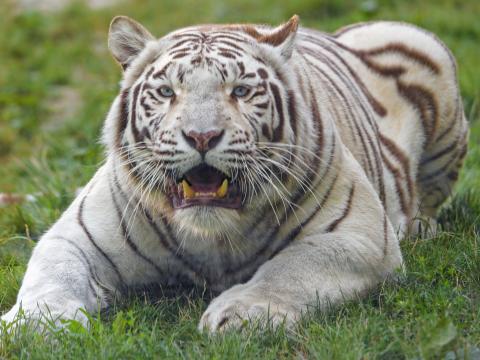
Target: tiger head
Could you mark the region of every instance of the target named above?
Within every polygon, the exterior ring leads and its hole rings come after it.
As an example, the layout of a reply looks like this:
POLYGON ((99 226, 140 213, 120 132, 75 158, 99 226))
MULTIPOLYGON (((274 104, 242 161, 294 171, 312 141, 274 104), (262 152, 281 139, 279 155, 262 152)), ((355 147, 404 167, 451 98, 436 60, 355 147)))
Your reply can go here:
POLYGON ((272 204, 285 195, 284 177, 288 174, 287 162, 292 160, 289 145, 296 141, 296 102, 287 65, 291 57, 298 25, 298 17, 294 16, 286 23, 276 28, 241 25, 204 25, 186 28, 171 33, 159 39, 154 38, 143 26, 126 17, 116 17, 111 23, 109 35, 109 49, 124 71, 120 94, 113 105, 106 123, 104 135, 109 151, 121 160, 134 187, 145 204, 154 200, 179 228, 204 237, 217 236, 240 227, 244 215, 259 216, 253 212, 268 203, 272 204))

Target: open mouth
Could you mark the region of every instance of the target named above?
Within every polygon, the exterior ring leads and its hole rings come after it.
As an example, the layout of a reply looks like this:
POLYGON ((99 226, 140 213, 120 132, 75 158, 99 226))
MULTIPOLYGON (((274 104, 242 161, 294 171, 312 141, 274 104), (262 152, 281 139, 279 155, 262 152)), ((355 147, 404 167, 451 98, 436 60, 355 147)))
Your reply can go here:
POLYGON ((185 208, 197 205, 209 206, 213 206, 237 209, 241 207, 241 196, 238 188, 236 184, 232 183, 226 175, 213 167, 203 164, 188 171, 181 180, 173 189, 171 196, 173 207, 177 209, 181 208, 185 208))

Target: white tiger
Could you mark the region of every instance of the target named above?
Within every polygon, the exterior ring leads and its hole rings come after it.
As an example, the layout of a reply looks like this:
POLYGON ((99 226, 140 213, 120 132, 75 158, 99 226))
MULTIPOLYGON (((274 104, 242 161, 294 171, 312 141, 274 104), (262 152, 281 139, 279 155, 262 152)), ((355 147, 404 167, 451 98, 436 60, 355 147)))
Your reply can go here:
POLYGON ((299 27, 297 15, 277 28, 255 25, 205 25, 183 28, 156 40, 145 28, 127 17, 115 17, 109 31, 109 49, 124 71, 120 92, 107 115, 103 136, 108 159, 68 209, 36 245, 14 307, 1 318, 11 323, 21 307, 30 318, 38 319, 45 310, 50 316, 88 321, 82 309, 92 313, 108 306, 114 296, 121 296, 127 289, 155 284, 162 285, 202 286, 221 294, 212 301, 201 318, 199 328, 214 332, 241 325, 244 320, 269 317, 273 324, 293 324, 313 303, 323 309, 363 294, 389 277, 403 263, 398 241, 420 215, 432 220, 437 209, 450 193, 466 152, 468 131, 457 83, 455 62, 447 48, 435 36, 411 25, 391 22, 362 23, 347 27, 332 35, 299 27))

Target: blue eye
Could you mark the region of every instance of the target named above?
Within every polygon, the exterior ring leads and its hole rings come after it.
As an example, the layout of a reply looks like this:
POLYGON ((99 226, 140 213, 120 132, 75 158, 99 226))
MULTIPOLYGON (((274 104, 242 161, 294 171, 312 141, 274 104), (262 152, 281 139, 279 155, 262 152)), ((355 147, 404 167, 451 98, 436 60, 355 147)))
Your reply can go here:
POLYGON ((158 91, 159 92, 161 96, 166 97, 171 97, 175 95, 174 90, 167 86, 161 86, 158 91))
POLYGON ((245 97, 250 91, 250 89, 248 87, 244 86, 237 86, 233 89, 232 94, 233 96, 238 97, 245 97))

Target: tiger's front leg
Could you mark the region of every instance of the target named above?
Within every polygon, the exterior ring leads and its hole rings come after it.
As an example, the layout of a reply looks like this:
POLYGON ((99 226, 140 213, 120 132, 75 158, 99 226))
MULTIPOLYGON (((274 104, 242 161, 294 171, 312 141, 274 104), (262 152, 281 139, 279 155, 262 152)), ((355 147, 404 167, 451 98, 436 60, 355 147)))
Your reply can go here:
POLYGON ((125 274, 120 272, 118 264, 129 263, 135 264, 130 253, 126 250, 118 235, 118 224, 113 216, 114 209, 109 190, 105 168, 101 168, 91 182, 46 234, 42 236, 34 250, 30 260, 18 294, 16 304, 0 318, 8 323, 20 324, 26 321, 61 324, 61 319, 74 319, 85 325, 89 324, 87 313, 94 314, 108 306, 114 296, 119 295, 124 285, 125 274), (24 316, 17 317, 20 309, 24 316))
POLYGON ((291 325, 311 306, 320 305, 321 310, 331 305, 335 305, 363 294, 386 278, 400 263, 400 254, 392 254, 384 257, 381 250, 371 253, 366 239, 354 233, 346 233, 307 237, 297 244, 291 246, 262 266, 251 280, 244 284, 234 286, 213 300, 203 315, 200 322, 200 330, 206 328, 212 332, 221 331, 230 327, 240 327, 244 321, 258 319, 271 321, 273 325, 278 325, 285 321, 287 326, 291 325))
MULTIPOLYGON (((371 206, 366 200, 368 196, 376 196, 369 190, 356 186, 347 216, 338 221, 339 217, 326 224, 314 227, 260 267, 252 278, 247 283, 234 286, 213 300, 201 318, 199 328, 214 332, 222 331, 229 328, 242 326, 245 320, 269 320, 274 326, 285 322, 287 326, 294 324, 296 320, 312 306, 319 305, 321 309, 326 309, 331 305, 335 305, 364 294, 387 278, 402 262, 398 240, 380 202, 371 206)), ((338 203, 337 207, 339 214, 346 214, 338 203)))
POLYGON ((75 319, 85 325, 89 324, 85 312, 93 313, 106 306, 105 287, 98 279, 93 272, 101 269, 93 252, 85 246, 79 245, 81 239, 72 238, 47 234, 36 247, 28 266, 16 303, 1 319, 15 326, 25 322, 53 323, 59 325, 61 319, 75 319), (20 316, 21 312, 25 316, 20 316))

